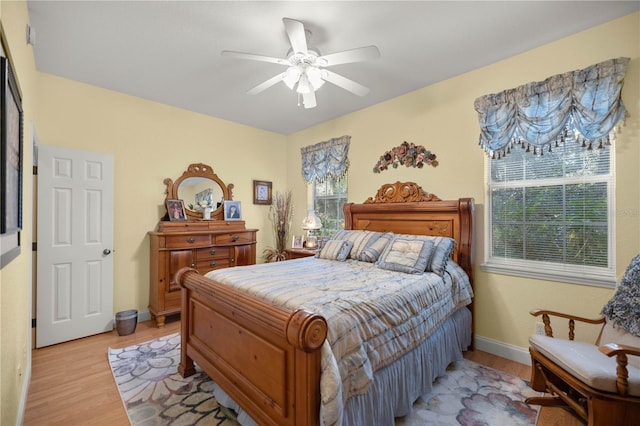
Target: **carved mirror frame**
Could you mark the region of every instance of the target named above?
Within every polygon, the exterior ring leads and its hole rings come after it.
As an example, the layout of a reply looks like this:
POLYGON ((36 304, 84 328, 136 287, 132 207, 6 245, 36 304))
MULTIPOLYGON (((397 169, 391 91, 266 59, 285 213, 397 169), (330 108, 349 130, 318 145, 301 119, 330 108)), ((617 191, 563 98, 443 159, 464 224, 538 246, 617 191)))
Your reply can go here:
MULTIPOLYGON (((187 170, 174 182, 171 178, 167 178, 163 181, 167 187, 166 192, 166 199, 180 199, 179 192, 180 186, 187 178, 202 178, 211 180, 219 186, 223 195, 220 201, 220 206, 213 210, 210 216, 211 220, 224 220, 224 200, 233 200, 232 191, 235 185, 231 184, 226 185, 214 172, 211 166, 201 163, 195 163, 188 166, 187 170)), ((185 211, 188 220, 203 220, 203 212, 193 210, 190 206, 190 200, 183 200, 185 203, 185 211)))

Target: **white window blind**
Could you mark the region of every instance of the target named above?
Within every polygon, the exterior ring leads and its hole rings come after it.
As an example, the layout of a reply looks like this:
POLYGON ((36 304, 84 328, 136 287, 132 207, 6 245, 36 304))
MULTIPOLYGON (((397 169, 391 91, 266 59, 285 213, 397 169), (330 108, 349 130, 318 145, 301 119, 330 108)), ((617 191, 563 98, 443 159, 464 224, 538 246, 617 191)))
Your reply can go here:
POLYGON ((517 146, 507 155, 498 160, 487 160, 488 213, 486 259, 483 270, 583 284, 606 286, 615 286, 614 207, 614 150, 609 146, 602 149, 587 149, 577 142, 573 134, 568 136, 563 144, 537 155, 517 146))

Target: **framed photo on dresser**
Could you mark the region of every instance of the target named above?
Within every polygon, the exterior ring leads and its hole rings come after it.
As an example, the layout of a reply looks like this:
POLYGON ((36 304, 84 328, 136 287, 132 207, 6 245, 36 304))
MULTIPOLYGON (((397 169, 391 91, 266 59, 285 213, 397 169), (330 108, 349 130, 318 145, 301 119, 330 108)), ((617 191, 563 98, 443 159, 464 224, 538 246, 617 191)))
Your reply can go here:
POLYGON ((242 220, 242 215, 240 205, 240 201, 224 201, 224 220, 228 221, 237 220, 242 220))
POLYGON ((166 206, 170 222, 171 221, 186 221, 186 215, 185 208, 183 200, 179 199, 166 199, 166 206))

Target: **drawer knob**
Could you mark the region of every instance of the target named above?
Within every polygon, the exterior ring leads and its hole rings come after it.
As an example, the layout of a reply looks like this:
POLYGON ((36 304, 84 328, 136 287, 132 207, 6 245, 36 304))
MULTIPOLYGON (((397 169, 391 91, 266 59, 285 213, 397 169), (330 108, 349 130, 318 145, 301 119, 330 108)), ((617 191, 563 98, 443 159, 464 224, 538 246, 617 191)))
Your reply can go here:
POLYGON ((210 262, 210 267, 214 268, 216 266, 216 262, 215 261, 211 261, 213 262, 210 262))
POLYGON ((192 266, 190 267, 195 269, 196 266, 195 263, 193 263, 190 265, 192 266))
POLYGON ((216 249, 214 248, 210 250, 210 254, 213 255, 217 254, 216 253, 216 249))
POLYGON ((188 243, 194 243, 196 241, 194 237, 189 237, 187 240, 188 243))
POLYGON ((232 237, 232 241, 235 242, 241 237, 238 235, 233 235, 232 237))
POLYGON ((235 258, 231 258, 230 261, 232 264, 235 262, 235 258))

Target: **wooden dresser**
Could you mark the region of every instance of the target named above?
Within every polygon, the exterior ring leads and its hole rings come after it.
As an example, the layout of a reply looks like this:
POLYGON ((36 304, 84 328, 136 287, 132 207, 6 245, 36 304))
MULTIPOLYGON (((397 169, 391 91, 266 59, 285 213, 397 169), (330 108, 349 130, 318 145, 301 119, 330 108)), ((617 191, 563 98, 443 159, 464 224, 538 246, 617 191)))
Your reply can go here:
POLYGON ((203 220, 199 221, 178 222, 160 221, 157 231, 149 232, 150 240, 150 282, 149 307, 151 314, 155 319, 158 327, 164 326, 166 316, 179 313, 181 308, 181 288, 175 281, 175 272, 184 267, 193 267, 203 274, 212 270, 236 266, 256 264, 256 229, 246 229, 244 221, 203 220))

